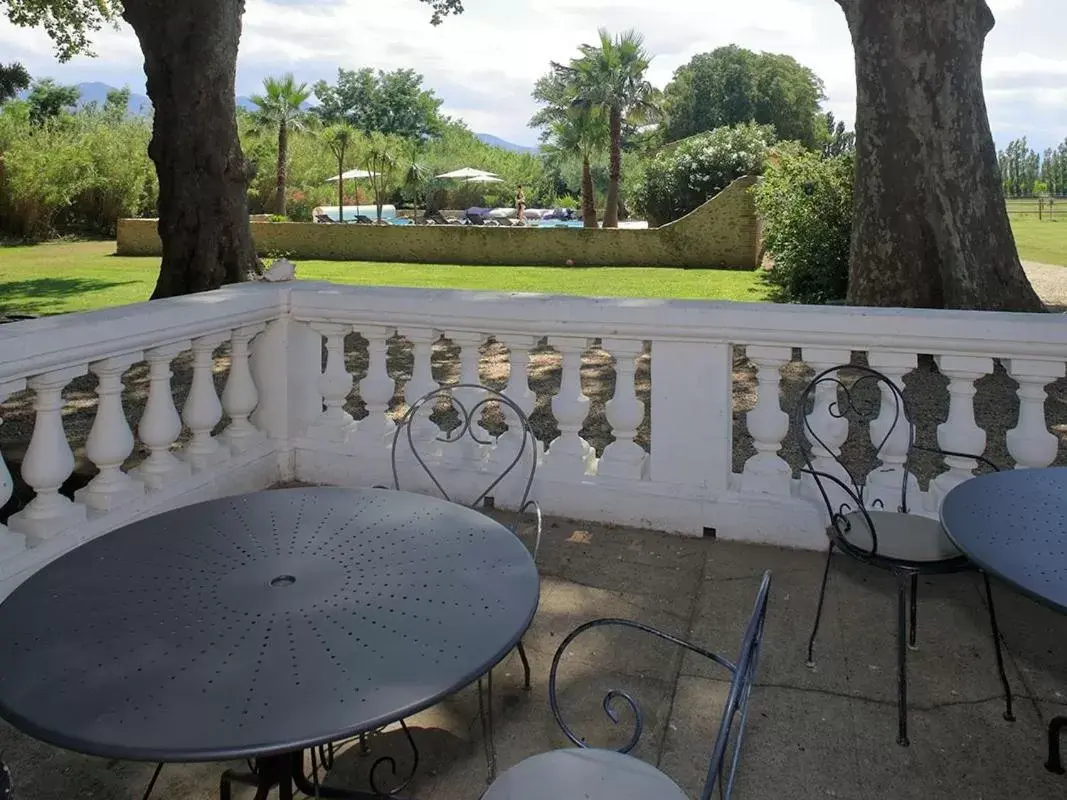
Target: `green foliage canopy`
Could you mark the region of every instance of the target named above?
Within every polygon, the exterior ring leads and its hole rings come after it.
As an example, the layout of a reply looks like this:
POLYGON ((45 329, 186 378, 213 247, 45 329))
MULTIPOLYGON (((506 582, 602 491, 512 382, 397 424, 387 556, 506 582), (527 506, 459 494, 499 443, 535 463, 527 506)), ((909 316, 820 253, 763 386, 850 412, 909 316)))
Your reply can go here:
POLYGON ((645 215, 651 225, 658 226, 674 220, 690 212, 721 191, 736 178, 746 175, 757 175, 762 172, 768 146, 774 142, 773 127, 747 123, 731 127, 724 127, 690 137, 662 150, 647 163, 634 191, 634 202, 637 210, 645 215))
POLYGON ((16 96, 18 92, 29 87, 31 79, 29 73, 21 63, 13 62, 9 64, 0 64, 0 105, 16 96))
POLYGON ((773 287, 775 301, 819 304, 844 301, 848 284, 853 200, 854 154, 847 154, 826 159, 797 148, 782 147, 769 161, 762 181, 755 189, 756 205, 762 219, 765 248, 774 264, 765 277, 773 287))
POLYGON ((73 107, 78 101, 80 97, 80 91, 76 86, 58 85, 50 77, 34 83, 27 97, 29 108, 30 119, 36 125, 41 125, 60 116, 63 112, 73 107))
POLYGON ((732 44, 693 57, 690 62, 676 70, 672 80, 664 89, 664 117, 660 129, 667 141, 674 141, 716 128, 750 122, 774 126, 778 140, 795 140, 810 148, 818 146, 823 136, 819 108, 824 96, 824 84, 813 71, 785 54, 757 53, 732 44))
POLYGON ((439 112, 442 102, 432 91, 422 87, 423 76, 411 69, 398 69, 389 72, 365 68, 358 70, 339 69, 337 83, 331 87, 325 80, 315 83, 314 92, 319 101, 318 113, 324 121, 331 123, 343 120, 358 130, 368 134, 376 132, 411 139, 423 139, 440 135, 444 121, 439 112))

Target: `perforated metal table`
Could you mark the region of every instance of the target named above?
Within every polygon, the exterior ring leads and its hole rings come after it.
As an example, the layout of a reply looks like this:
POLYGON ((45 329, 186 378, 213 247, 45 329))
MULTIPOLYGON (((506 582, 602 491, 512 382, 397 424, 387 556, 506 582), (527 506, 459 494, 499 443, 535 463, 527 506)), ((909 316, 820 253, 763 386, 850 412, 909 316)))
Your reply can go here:
POLYGON ((300 750, 370 730, 418 712, 482 676, 514 647, 532 619, 538 600, 538 574, 528 551, 510 531, 477 511, 423 496, 393 491, 302 488, 256 493, 189 506, 140 521, 85 544, 37 572, 0 604, 0 715, 33 737, 72 750, 110 758, 172 762, 279 756, 266 770, 285 773, 300 750))
MULTIPOLYGON (((1067 467, 1005 471, 978 476, 955 487, 946 496, 941 507, 941 521, 946 533, 961 551, 982 569, 999 577, 1022 592, 1062 613, 1067 613, 1067 467)), ((1050 771, 1064 773, 1058 749, 1058 733, 1067 726, 1067 716, 1051 720, 1049 731, 1049 759, 1046 765, 1050 771)))

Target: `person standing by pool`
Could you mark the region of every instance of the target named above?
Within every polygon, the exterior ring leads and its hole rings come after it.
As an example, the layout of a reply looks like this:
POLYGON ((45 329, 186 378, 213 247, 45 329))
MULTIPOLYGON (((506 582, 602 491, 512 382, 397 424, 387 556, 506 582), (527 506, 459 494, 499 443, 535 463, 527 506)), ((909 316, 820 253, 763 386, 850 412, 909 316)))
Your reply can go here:
POLYGON ((525 211, 526 209, 526 200, 522 184, 517 185, 516 198, 516 206, 518 222, 519 225, 526 225, 525 211))

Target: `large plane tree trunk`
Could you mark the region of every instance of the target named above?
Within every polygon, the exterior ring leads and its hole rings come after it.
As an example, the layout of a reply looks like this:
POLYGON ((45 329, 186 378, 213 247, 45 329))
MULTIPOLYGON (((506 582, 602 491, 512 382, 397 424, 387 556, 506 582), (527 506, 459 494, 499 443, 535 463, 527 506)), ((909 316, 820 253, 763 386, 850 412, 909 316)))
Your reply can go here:
POLYGON ((244 2, 240 0, 124 0, 123 17, 133 27, 144 53, 148 95, 154 105, 154 122, 149 154, 156 166, 159 183, 159 230, 163 251, 162 264, 153 299, 203 291, 244 280, 257 266, 249 225, 247 189, 252 170, 242 155, 236 124, 235 73, 244 2))
POLYGON ((1005 207, 983 92, 981 66, 985 39, 995 21, 984 0, 836 0, 845 13, 853 41, 857 75, 857 156, 853 234, 848 301, 855 305, 1034 311, 1044 308, 1021 267, 1005 207))

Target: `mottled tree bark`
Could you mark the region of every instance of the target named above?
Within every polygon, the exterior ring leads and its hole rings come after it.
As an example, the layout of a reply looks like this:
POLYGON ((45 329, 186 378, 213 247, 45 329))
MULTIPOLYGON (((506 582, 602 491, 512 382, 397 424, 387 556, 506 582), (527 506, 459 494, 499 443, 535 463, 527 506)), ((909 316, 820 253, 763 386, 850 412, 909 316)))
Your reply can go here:
POLYGON ((582 204, 583 228, 594 228, 598 227, 597 220, 594 185, 591 171, 591 167, 588 154, 582 154, 582 161, 581 196, 582 204))
POLYGON ((622 121, 621 112, 615 108, 609 110, 609 129, 610 141, 609 164, 609 179, 606 193, 603 223, 603 228, 617 228, 621 174, 621 157, 622 121))
POLYGON ((857 75, 857 158, 853 231, 848 302, 858 305, 1033 311, 1043 308, 1021 267, 1005 207, 982 86, 981 67, 985 38, 995 21, 984 0, 836 0, 845 12, 853 41, 857 75))
POLYGON ((148 95, 154 105, 154 122, 149 154, 156 166, 159 183, 159 230, 163 251, 162 264, 153 299, 208 290, 245 279, 257 266, 251 238, 247 202, 247 188, 251 173, 241 151, 236 124, 235 71, 244 0, 124 0, 123 17, 134 29, 144 53, 148 95))

